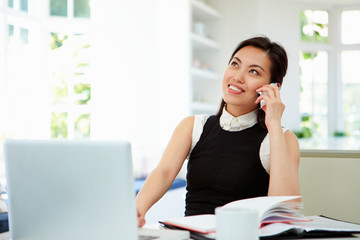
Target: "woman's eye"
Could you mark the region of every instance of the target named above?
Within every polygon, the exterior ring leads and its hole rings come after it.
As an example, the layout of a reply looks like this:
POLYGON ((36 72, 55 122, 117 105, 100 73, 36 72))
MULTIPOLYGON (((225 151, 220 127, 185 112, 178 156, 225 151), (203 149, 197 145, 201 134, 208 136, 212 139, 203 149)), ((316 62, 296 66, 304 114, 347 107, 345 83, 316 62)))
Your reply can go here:
POLYGON ((250 73, 257 75, 259 75, 258 71, 254 70, 250 70, 250 73))
POLYGON ((232 64, 230 65, 237 67, 238 67, 238 63, 234 61, 230 63, 232 64))

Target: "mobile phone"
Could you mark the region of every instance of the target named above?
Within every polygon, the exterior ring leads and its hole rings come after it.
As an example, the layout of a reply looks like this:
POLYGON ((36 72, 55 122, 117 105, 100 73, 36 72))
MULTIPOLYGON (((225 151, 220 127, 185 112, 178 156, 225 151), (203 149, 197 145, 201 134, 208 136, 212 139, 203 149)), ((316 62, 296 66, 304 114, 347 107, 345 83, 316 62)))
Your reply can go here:
MULTIPOLYGON (((261 100, 259 104, 259 108, 261 108, 259 109, 264 108, 262 107, 266 105, 266 101, 265 100, 261 100)), ((258 94, 259 96, 265 94, 267 95, 267 92, 259 92, 258 94)), ((269 83, 271 84, 269 85, 278 86, 278 84, 276 83, 269 83)))

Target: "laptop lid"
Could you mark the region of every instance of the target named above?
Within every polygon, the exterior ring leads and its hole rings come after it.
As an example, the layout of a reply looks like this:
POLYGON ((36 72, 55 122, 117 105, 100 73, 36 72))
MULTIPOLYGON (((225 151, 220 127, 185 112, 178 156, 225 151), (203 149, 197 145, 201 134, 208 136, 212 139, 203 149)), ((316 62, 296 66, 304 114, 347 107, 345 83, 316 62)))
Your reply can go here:
POLYGON ((5 140, 4 145, 5 162, 9 200, 9 223, 12 239, 32 240, 95 239, 122 239, 133 240, 137 239, 137 226, 133 172, 131 157, 131 148, 129 142, 115 141, 78 141, 56 140, 5 140))

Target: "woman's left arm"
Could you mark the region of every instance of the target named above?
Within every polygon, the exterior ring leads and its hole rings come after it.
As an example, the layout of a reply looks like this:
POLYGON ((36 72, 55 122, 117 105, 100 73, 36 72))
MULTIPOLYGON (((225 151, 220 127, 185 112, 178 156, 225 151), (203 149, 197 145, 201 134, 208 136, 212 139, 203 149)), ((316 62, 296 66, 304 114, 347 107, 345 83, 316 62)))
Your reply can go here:
POLYGON ((278 129, 273 129, 269 132, 270 144, 270 179, 268 193, 269 196, 274 195, 300 195, 299 179, 298 174, 298 168, 300 159, 299 146, 298 141, 295 135, 290 131, 283 132, 281 127, 278 129))
POLYGON ((273 195, 300 195, 300 190, 298 173, 298 169, 300 158, 299 144, 296 136, 289 130, 284 133, 281 124, 281 119, 285 106, 282 102, 280 96, 279 87, 267 85, 259 89, 259 91, 266 91, 268 95, 263 95, 257 99, 257 103, 262 99, 266 100, 266 105, 262 108, 265 112, 265 123, 268 130, 270 146, 270 179, 268 193, 269 196, 273 195))

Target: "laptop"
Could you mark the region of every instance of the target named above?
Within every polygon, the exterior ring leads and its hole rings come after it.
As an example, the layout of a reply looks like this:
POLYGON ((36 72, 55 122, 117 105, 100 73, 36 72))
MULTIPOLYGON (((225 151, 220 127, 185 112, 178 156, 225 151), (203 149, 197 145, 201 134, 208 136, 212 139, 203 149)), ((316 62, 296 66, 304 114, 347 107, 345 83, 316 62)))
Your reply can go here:
POLYGON ((109 240, 138 240, 141 234, 141 239, 172 240, 181 240, 189 238, 189 233, 185 231, 180 231, 153 229, 137 229, 134 182, 131 155, 131 147, 129 143, 124 141, 57 140, 4 140, 4 151, 9 203, 9 224, 12 240, 64 240, 77 240, 81 239, 94 240, 104 239, 109 240))

